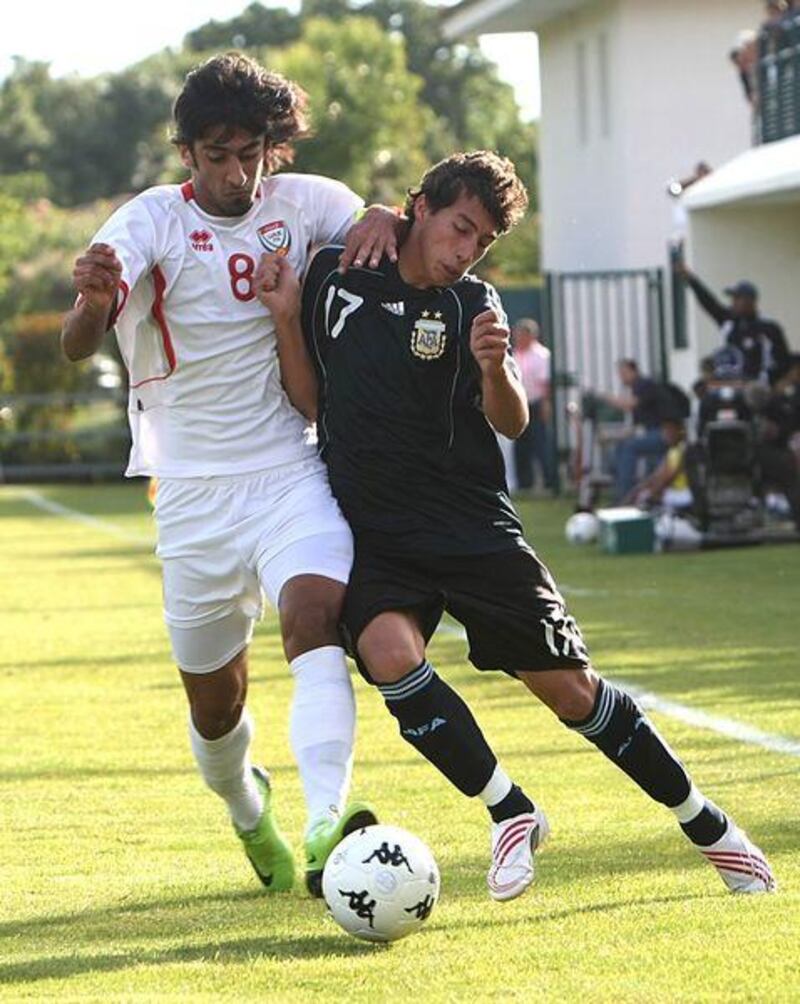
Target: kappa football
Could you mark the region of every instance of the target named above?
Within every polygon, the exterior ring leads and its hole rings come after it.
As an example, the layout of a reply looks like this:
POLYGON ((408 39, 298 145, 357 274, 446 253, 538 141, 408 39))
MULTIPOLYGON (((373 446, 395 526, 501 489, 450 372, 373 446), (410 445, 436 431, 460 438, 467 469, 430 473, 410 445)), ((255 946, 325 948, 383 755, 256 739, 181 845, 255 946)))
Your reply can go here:
POLYGON ((217 0, 185 6, 141 0, 110 22, 95 3, 8 5, 0 39, 0 816, 0 1001, 521 1001, 798 1002, 800 693, 796 637, 800 590, 800 332, 796 250, 800 208, 800 0, 217 0))
POLYGON ((334 919, 349 933, 368 941, 386 942, 398 940, 417 930, 428 919, 439 897, 440 879, 438 868, 431 852, 418 837, 396 826, 377 825, 350 833, 335 849, 326 864, 323 876, 323 896, 334 919))

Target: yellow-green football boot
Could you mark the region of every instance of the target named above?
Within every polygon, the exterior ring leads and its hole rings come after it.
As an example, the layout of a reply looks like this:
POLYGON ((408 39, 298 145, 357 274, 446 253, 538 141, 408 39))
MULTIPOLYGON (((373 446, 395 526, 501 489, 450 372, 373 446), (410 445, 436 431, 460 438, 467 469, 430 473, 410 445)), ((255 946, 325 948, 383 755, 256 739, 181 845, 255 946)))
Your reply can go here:
POLYGON ((372 807, 362 802, 353 802, 348 805, 337 818, 324 819, 315 825, 305 839, 306 863, 305 881, 309 893, 316 898, 322 898, 322 876, 325 863, 335 847, 349 833, 377 824, 378 819, 372 807))
POLYGON ((271 802, 271 787, 268 773, 261 767, 253 766, 252 771, 257 784, 263 795, 264 807, 260 820, 254 830, 244 831, 234 828, 244 847, 247 856, 260 881, 269 892, 285 891, 292 888, 295 868, 293 856, 290 846, 278 828, 273 817, 271 802))

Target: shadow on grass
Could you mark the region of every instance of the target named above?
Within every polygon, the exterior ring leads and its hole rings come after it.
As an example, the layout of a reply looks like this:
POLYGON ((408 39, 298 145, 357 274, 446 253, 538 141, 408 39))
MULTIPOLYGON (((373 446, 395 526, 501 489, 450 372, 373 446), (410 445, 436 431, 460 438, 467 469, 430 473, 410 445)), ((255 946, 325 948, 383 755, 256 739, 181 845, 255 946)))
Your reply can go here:
POLYGON ((617 911, 648 906, 668 905, 678 903, 700 902, 717 898, 716 894, 710 892, 706 894, 679 894, 656 897, 634 897, 622 900, 585 904, 559 910, 539 911, 533 910, 530 914, 494 920, 485 918, 457 921, 447 925, 448 929, 459 930, 493 928, 509 926, 518 926, 522 924, 556 922, 576 916, 596 914, 610 914, 617 911))
POLYGON ((127 768, 102 767, 88 768, 62 766, 38 769, 22 768, 11 770, 0 770, 0 782, 37 781, 49 781, 84 780, 94 778, 104 779, 121 778, 140 779, 144 777, 169 777, 198 776, 195 767, 179 768, 147 767, 127 768))
POLYGON ((291 938, 245 938, 126 953, 106 953, 66 956, 53 956, 24 962, 0 965, 0 983, 30 983, 42 980, 68 978, 88 973, 121 970, 135 967, 191 962, 211 961, 215 963, 248 962, 260 957, 278 960, 296 958, 318 958, 336 956, 362 956, 385 950, 387 946, 373 945, 340 935, 333 934, 291 938))
POLYGON ((246 920, 248 906, 254 911, 253 922, 263 929, 268 926, 271 914, 281 925, 298 914, 319 916, 324 908, 319 902, 292 896, 267 897, 257 889, 192 897, 179 897, 11 922, 0 923, 0 937, 7 938, 26 936, 38 944, 77 943, 90 949, 85 954, 55 955, 0 965, 0 983, 20 983, 71 977, 90 972, 112 971, 136 966, 212 960, 216 962, 247 961, 257 957, 279 959, 366 955, 382 948, 351 939, 337 933, 290 937, 266 935, 142 949, 132 947, 125 951, 105 951, 103 945, 129 936, 138 940, 168 937, 172 942, 178 936, 190 941, 197 933, 199 924, 222 927, 231 906, 243 912, 238 921, 246 920))
POLYGON ((51 668, 60 668, 72 666, 81 667, 87 667, 99 665, 108 665, 145 663, 149 666, 157 665, 164 662, 171 663, 171 658, 166 649, 162 651, 148 652, 141 652, 100 657, 89 656, 59 657, 48 659, 37 660, 33 662, 17 661, 0 663, 0 671, 7 670, 33 670, 51 668))

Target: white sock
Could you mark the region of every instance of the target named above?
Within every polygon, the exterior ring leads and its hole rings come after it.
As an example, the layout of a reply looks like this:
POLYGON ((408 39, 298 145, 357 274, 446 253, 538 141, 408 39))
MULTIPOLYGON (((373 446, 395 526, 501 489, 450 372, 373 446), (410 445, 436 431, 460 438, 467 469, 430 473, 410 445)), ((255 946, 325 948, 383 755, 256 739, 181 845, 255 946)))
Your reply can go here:
POLYGON ((680 823, 687 823, 696 818, 705 807, 706 803, 706 799, 692 782, 688 797, 680 804, 671 808, 671 810, 677 818, 680 823))
POLYGON ((498 763, 489 781, 482 791, 478 793, 478 798, 488 807, 494 806, 504 799, 509 793, 513 785, 511 780, 498 763))
POLYGON ((189 715, 189 728, 190 742, 200 773, 208 787, 220 796, 226 803, 232 820, 238 829, 245 831, 255 829, 263 810, 263 799, 252 773, 249 749, 254 732, 254 726, 249 712, 245 707, 238 723, 231 731, 219 738, 211 740, 205 738, 200 734, 189 715))
POLYGON ((290 663, 295 682, 290 719, 290 741, 303 784, 308 814, 307 833, 321 818, 334 816, 342 809, 349 790, 355 730, 355 700, 343 649, 337 646, 326 646, 301 654, 290 663))

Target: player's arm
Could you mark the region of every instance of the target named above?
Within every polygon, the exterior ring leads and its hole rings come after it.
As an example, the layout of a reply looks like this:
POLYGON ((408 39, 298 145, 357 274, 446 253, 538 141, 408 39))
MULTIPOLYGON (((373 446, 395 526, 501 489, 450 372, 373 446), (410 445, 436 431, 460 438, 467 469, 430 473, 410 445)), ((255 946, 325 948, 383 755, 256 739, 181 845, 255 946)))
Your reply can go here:
POLYGON ((61 342, 64 353, 72 361, 77 361, 91 356, 99 347, 107 329, 120 285, 122 274, 122 266, 113 248, 108 244, 94 243, 76 261, 73 271, 73 281, 79 296, 76 306, 66 314, 62 327, 61 342))
POLYGON ((263 255, 254 275, 253 288, 260 301, 271 313, 275 327, 282 384, 293 406, 312 422, 317 418, 318 385, 315 371, 307 350, 301 326, 301 301, 299 281, 287 259, 278 255, 263 255))
POLYGON ((596 396, 611 406, 619 410, 626 412, 632 412, 638 407, 639 401, 635 396, 627 396, 601 393, 596 396))
POLYGON ((633 504, 651 499, 658 500, 666 489, 675 481, 683 466, 683 461, 677 466, 672 465, 669 457, 665 457, 655 470, 632 489, 626 497, 622 500, 623 504, 633 504))
POLYGON ((529 420, 528 402, 524 389, 516 374, 508 352, 510 343, 510 331, 497 311, 491 308, 477 315, 473 320, 470 335, 470 348, 481 372, 481 388, 484 414, 495 430, 509 438, 517 438, 525 429, 529 420))

